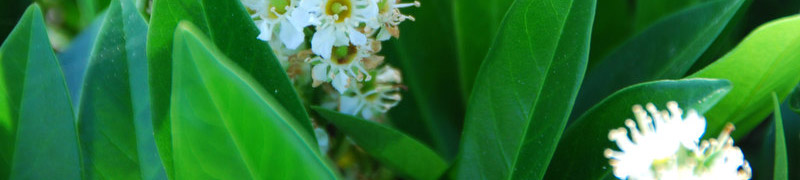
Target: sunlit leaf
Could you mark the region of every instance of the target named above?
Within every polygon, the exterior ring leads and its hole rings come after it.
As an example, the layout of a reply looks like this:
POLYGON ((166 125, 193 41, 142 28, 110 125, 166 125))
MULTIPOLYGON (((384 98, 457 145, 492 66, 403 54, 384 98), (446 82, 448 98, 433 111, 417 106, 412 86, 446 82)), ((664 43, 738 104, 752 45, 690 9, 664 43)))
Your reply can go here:
POLYGON ((185 21, 179 24, 175 34, 172 73, 173 78, 170 112, 174 170, 174 179, 336 179, 337 173, 329 167, 327 161, 316 148, 316 143, 293 116, 281 106, 278 100, 258 85, 256 81, 226 56, 190 22, 185 21))
POLYGON ((497 179, 539 179, 543 177, 565 125, 574 101, 585 70, 589 52, 589 42, 595 5, 595 0, 519 0, 512 4, 492 47, 478 72, 467 111, 462 140, 459 153, 459 159, 453 170, 456 179, 472 178, 497 179))
POLYGON ((772 112, 770 93, 776 92, 780 99, 784 99, 800 80, 796 70, 800 67, 800 35, 795 31, 800 28, 800 15, 780 19, 762 26, 754 31, 734 49, 721 59, 689 77, 717 78, 730 80, 734 87, 729 95, 706 114, 709 130, 706 134, 718 134, 727 122, 735 123, 737 130, 732 133, 734 138, 738 138, 747 133, 764 120, 772 112))

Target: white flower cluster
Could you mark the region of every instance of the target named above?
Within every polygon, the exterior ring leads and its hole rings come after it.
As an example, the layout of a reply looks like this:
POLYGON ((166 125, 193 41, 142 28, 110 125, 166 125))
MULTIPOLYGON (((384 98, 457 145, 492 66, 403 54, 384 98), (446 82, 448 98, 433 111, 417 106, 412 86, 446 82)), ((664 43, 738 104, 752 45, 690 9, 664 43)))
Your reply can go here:
POLYGON ((730 133, 733 129, 733 125, 729 124, 717 139, 712 139, 699 142, 706 128, 706 119, 693 110, 689 110, 687 116, 683 118, 683 112, 676 102, 667 102, 668 111, 658 111, 652 103, 646 104, 646 110, 640 105, 632 106, 636 121, 629 119, 624 122, 630 132, 623 128, 612 130, 609 134, 609 139, 615 142, 621 151, 606 149, 604 155, 609 159, 616 177, 622 179, 690 179, 749 179, 751 175, 751 170, 742 152, 738 147, 734 146, 730 133))
POLYGON ((398 92, 402 82, 399 71, 387 65, 381 67, 384 57, 376 54, 381 50, 381 41, 399 37, 398 25, 405 20, 415 20, 410 16, 402 14, 399 9, 413 6, 420 7, 419 2, 407 3, 400 3, 400 0, 241 0, 260 31, 257 38, 269 42, 275 54, 287 70, 290 78, 300 74, 310 73, 313 88, 328 83, 337 91, 331 96, 340 96, 338 111, 370 119, 385 112, 396 105, 401 99, 398 92), (311 36, 310 40, 305 36, 311 36))

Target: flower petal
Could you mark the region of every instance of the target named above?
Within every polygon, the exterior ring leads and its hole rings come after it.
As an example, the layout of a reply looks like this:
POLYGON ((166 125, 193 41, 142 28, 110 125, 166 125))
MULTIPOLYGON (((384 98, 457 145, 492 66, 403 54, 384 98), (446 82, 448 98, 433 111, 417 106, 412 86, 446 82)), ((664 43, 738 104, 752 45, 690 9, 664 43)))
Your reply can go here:
POLYGON ((287 48, 291 49, 295 49, 302 43, 304 39, 304 35, 302 31, 299 31, 292 26, 290 22, 286 20, 282 20, 279 36, 282 41, 287 48))
POLYGON ((348 34, 349 34, 350 42, 355 45, 362 45, 366 44, 367 38, 364 34, 352 28, 350 28, 348 34))
POLYGON ((335 89, 342 94, 346 91, 349 84, 350 78, 344 72, 340 71, 339 73, 335 75, 334 79, 332 84, 335 89))
POLYGON ((317 31, 313 36, 311 41, 312 45, 312 51, 316 54, 326 59, 330 58, 333 45, 334 41, 335 40, 333 35, 332 28, 325 28, 327 29, 322 29, 317 31))
POLYGON ((329 64, 323 63, 322 64, 318 64, 312 67, 312 79, 315 80, 319 81, 323 81, 327 82, 329 79, 328 75, 327 77, 329 64))

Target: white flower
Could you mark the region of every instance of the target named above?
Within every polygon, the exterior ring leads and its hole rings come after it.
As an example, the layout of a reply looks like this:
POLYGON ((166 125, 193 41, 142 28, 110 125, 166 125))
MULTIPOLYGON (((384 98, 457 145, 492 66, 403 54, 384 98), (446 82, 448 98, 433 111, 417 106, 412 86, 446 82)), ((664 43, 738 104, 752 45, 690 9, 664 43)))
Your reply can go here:
POLYGON ((326 154, 330 147, 329 140, 329 136, 327 132, 322 128, 318 127, 315 127, 314 130, 315 135, 320 149, 320 151, 323 155, 326 154))
POLYGON ((363 87, 355 89, 352 89, 340 97, 339 111, 346 114, 359 115, 367 119, 371 119, 379 114, 385 113, 390 109, 398 104, 401 99, 399 91, 402 80, 401 74, 398 70, 387 65, 378 70, 375 80, 365 83, 363 87))
POLYGON ((616 177, 622 179, 750 179, 750 168, 741 151, 738 147, 733 146, 733 141, 729 136, 734 127, 730 123, 717 139, 699 142, 704 132, 706 124, 705 119, 693 110, 689 110, 687 116, 683 117, 683 112, 678 106, 676 102, 667 102, 668 111, 658 111, 652 103, 646 104, 647 112, 639 104, 632 107, 637 121, 626 119, 625 124, 630 131, 630 139, 625 128, 613 129, 609 134, 609 139, 615 142, 621 151, 606 149, 604 154, 609 159, 616 177))
POLYGON ((300 0, 242 0, 243 5, 251 12, 251 17, 260 31, 260 33, 257 38, 264 41, 272 41, 275 35, 286 48, 291 49, 296 49, 304 40, 303 26, 297 25, 289 20, 296 19, 292 17, 297 6, 300 2, 300 0))
POLYGON ((364 58, 372 56, 367 48, 350 45, 348 46, 334 47, 335 50, 332 56, 326 58, 319 56, 309 59, 309 60, 312 65, 312 71, 313 87, 317 87, 322 83, 332 81, 332 85, 338 92, 343 93, 347 90, 354 80, 359 81, 364 80, 363 76, 366 75, 366 80, 368 81, 372 78, 368 73, 364 66, 364 58))
POLYGON ((372 28, 379 28, 378 33, 376 39, 380 41, 384 41, 389 39, 393 36, 395 37, 399 37, 399 31, 397 26, 402 22, 406 20, 415 21, 414 17, 407 15, 402 14, 399 9, 402 8, 414 6, 416 7, 420 7, 420 4, 417 0, 412 3, 400 3, 400 0, 380 0, 378 4, 379 9, 379 13, 377 21, 373 21, 373 23, 369 25, 372 28))
POLYGON ((311 41, 313 52, 325 58, 330 58, 333 46, 347 46, 349 43, 357 46, 363 45, 367 43, 367 37, 363 32, 363 28, 360 27, 362 23, 367 24, 371 21, 375 21, 378 13, 377 3, 372 0, 302 0, 297 13, 298 14, 308 15, 308 18, 298 16, 294 21, 307 23, 315 26, 316 30, 311 41))

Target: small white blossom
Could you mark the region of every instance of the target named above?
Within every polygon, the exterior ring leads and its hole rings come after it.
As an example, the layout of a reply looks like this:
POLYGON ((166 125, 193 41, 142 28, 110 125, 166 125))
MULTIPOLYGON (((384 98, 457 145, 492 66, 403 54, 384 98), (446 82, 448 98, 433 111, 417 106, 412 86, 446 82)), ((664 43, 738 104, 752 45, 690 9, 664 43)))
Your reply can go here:
POLYGON ((320 151, 322 154, 326 154, 330 147, 329 139, 329 135, 328 134, 323 128, 319 127, 315 127, 314 130, 315 135, 320 149, 320 151))
POLYGON ((630 132, 623 128, 612 130, 609 134, 609 139, 615 142, 621 151, 606 149, 604 154, 609 159, 616 177, 622 179, 750 179, 750 168, 741 151, 738 147, 733 146, 733 141, 729 136, 734 127, 730 123, 717 139, 699 142, 705 130, 706 119, 693 110, 689 110, 687 116, 683 118, 683 112, 678 106, 676 102, 670 102, 666 105, 669 111, 658 111, 652 103, 646 104, 647 112, 639 104, 632 107, 637 121, 629 119, 624 122, 630 132))
POLYGON ((299 0, 242 0, 242 4, 251 12, 251 17, 260 31, 260 33, 257 38, 264 41, 270 41, 275 40, 273 36, 277 36, 279 41, 288 49, 296 49, 304 40, 303 26, 297 25, 289 20, 291 20, 297 5, 301 2, 299 0))
POLYGON ((348 89, 354 81, 360 81, 365 80, 369 81, 372 77, 370 76, 365 68, 363 59, 372 56, 370 53, 369 48, 350 45, 348 46, 334 47, 335 50, 332 56, 326 58, 319 56, 309 59, 309 60, 312 65, 312 71, 313 87, 317 87, 324 82, 332 81, 332 85, 338 92, 343 93, 348 89), (366 79, 363 78, 366 74, 366 79))
POLYGON ((359 115, 367 119, 371 119, 379 114, 385 113, 390 109, 398 104, 401 99, 399 91, 402 80, 401 74, 398 70, 387 65, 378 70, 375 79, 364 84, 364 87, 356 89, 352 89, 340 97, 339 111, 346 114, 359 115))
POLYGON ((407 15, 402 14, 399 9, 413 6, 420 7, 420 4, 417 0, 412 3, 401 3, 400 0, 380 0, 378 4, 379 9, 379 13, 377 21, 372 21, 369 26, 372 28, 378 28, 378 33, 375 38, 380 41, 384 41, 390 39, 390 37, 399 37, 399 30, 397 26, 402 22, 406 20, 414 21, 415 20, 413 16, 407 15))
POLYGON ((313 52, 325 58, 330 58, 333 46, 346 46, 349 44, 360 46, 367 43, 367 37, 363 32, 362 23, 366 24, 375 20, 378 13, 377 3, 373 0, 302 0, 297 13, 298 14, 308 15, 308 18, 298 16, 295 21, 308 23, 315 26, 316 30, 311 41, 313 52))

